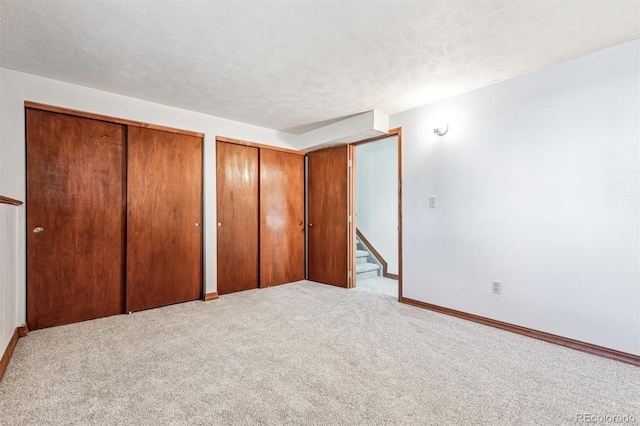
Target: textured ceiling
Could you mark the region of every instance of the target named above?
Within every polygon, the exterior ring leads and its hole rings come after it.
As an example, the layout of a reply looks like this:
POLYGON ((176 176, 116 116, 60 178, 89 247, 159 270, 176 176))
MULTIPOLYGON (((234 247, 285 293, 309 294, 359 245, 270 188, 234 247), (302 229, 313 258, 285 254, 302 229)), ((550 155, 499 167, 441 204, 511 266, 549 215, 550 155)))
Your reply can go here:
POLYGON ((350 115, 374 109, 392 114, 532 71, 640 37, 640 4, 639 0, 483 0, 363 1, 280 1, 0 0, 0 66, 279 130, 300 133, 350 115))

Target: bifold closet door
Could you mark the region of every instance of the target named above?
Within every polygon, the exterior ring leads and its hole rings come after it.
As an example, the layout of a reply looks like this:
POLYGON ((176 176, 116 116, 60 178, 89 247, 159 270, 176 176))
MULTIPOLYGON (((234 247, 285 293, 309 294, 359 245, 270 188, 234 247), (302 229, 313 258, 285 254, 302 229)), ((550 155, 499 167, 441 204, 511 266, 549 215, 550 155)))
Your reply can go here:
POLYGON ((127 168, 127 262, 126 311, 135 311, 198 299, 202 296, 202 156, 203 144, 202 138, 146 128, 129 126, 128 131, 127 168))
POLYGON ((224 294, 258 288, 259 282, 259 175, 259 157, 258 148, 221 142, 216 143, 217 170, 217 288, 219 294, 224 294))
POLYGON ((125 127, 119 124, 32 109, 26 109, 27 181, 27 321, 30 329, 37 329, 87 320, 117 314, 124 312, 125 166, 125 127))
POLYGON ((304 156, 267 149, 260 149, 260 286, 265 287, 302 280, 305 276, 304 265, 304 156))
POLYGON ((344 287, 350 287, 349 271, 353 240, 350 240, 351 229, 348 222, 349 210, 349 146, 340 146, 334 148, 324 149, 308 153, 308 268, 309 280, 344 287))

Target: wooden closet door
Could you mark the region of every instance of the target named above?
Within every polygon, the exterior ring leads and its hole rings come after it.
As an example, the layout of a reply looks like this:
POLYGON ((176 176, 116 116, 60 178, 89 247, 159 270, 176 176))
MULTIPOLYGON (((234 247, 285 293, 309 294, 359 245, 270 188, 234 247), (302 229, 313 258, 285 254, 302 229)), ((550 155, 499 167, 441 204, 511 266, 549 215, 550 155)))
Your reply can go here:
POLYGON ((222 294, 258 288, 259 282, 259 203, 259 192, 258 177, 259 157, 257 148, 220 142, 216 143, 217 168, 217 293, 222 294))
POLYGON ((127 205, 127 276, 126 311, 135 311, 198 299, 202 296, 202 193, 202 138, 146 128, 130 126, 128 130, 127 205))
POLYGON ((350 180, 348 163, 349 157, 349 146, 340 146, 338 147, 309 152, 308 157, 308 266, 309 280, 344 287, 351 287, 351 281, 348 277, 352 247, 355 237, 351 238, 352 231, 348 221, 350 200, 349 184, 350 180))
POLYGON ((124 159, 125 128, 121 125, 63 114, 26 109, 27 153, 27 321, 30 329, 38 329, 118 314, 124 312, 125 157, 124 159))
POLYGON ((304 156, 267 149, 260 149, 260 286, 265 287, 302 280, 304 278, 304 156))

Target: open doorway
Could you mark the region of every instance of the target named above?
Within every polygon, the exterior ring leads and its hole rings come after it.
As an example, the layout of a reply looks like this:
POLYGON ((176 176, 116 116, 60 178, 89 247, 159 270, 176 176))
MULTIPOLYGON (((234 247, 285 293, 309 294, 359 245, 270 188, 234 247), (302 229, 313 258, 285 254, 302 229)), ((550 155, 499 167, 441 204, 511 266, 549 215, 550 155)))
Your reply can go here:
POLYGON ((355 233, 355 277, 356 285, 359 289, 401 299, 401 267, 402 263, 401 242, 402 217, 401 206, 401 133, 399 128, 381 137, 358 142, 353 144, 354 169, 352 177, 355 197, 353 201, 355 233))

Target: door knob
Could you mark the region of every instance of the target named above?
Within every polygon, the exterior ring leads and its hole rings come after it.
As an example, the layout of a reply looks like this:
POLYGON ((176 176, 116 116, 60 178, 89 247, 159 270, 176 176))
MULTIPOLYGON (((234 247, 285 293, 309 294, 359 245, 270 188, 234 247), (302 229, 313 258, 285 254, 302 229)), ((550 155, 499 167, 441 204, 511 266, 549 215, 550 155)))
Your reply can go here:
POLYGON ((195 222, 194 225, 195 228, 199 228, 201 226, 199 222, 195 222))
POLYGON ((222 227, 222 222, 218 222, 217 225, 217 227, 220 227, 218 228, 222 227))
POLYGON ((314 224, 310 223, 309 222, 308 227, 313 227, 313 225, 314 224))
POLYGON ((299 221, 299 225, 303 225, 303 222, 301 221, 299 221))
POLYGON ((45 230, 41 227, 36 227, 33 229, 33 233, 40 233, 44 231, 45 230))

